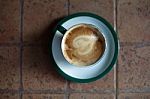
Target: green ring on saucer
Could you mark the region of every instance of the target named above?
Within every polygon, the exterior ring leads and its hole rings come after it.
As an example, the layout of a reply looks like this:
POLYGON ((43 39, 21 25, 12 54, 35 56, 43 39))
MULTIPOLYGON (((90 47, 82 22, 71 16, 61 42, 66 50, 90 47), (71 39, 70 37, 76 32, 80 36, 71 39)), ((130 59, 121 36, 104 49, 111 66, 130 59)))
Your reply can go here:
MULTIPOLYGON (((81 16, 87 16, 95 18, 102 22, 108 27, 112 34, 114 39, 115 47, 115 51, 114 56, 111 63, 105 71, 97 76, 92 78, 86 79, 80 79, 72 77, 65 73, 58 67, 56 63, 55 62, 56 67, 55 65, 57 71, 64 77, 68 80, 70 80, 74 82, 85 83, 91 82, 99 79, 106 75, 113 67, 116 62, 118 55, 118 38, 117 34, 114 30, 112 26, 103 18, 95 14, 90 13, 86 12, 79 12, 81 13, 76 13, 68 16, 61 20, 56 26, 53 31, 54 35, 56 33, 57 29, 56 30, 57 26, 61 25, 70 19, 81 16)), ((51 56, 52 54, 52 49, 51 50, 51 56)), ((52 46, 50 47, 52 48, 52 46)))

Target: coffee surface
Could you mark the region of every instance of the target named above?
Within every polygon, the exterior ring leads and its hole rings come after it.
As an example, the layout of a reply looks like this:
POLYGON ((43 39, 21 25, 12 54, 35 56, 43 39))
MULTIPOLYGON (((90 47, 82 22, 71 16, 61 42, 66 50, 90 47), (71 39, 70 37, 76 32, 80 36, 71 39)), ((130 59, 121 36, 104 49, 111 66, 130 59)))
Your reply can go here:
POLYGON ((98 33, 99 31, 95 28, 88 25, 80 25, 76 26, 74 28, 70 29, 66 37, 65 36, 64 45, 63 53, 68 62, 75 65, 79 66, 83 66, 90 65, 94 63, 99 59, 102 54, 104 49, 104 44, 103 46, 104 40, 104 39, 98 35, 100 33, 98 33))

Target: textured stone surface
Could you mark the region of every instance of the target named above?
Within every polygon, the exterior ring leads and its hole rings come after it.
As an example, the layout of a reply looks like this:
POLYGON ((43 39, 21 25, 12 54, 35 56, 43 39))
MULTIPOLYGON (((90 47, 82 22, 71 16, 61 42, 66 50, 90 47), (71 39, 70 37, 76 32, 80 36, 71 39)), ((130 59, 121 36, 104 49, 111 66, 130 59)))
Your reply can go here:
POLYGON ((108 91, 112 91, 113 89, 114 84, 113 77, 114 79, 113 72, 114 74, 113 70, 110 72, 105 76, 103 78, 93 82, 89 83, 75 83, 71 82, 70 85, 71 90, 78 91, 89 91, 93 92, 98 91, 105 91, 103 90, 108 91))
POLYGON ((118 99, 150 99, 150 93, 122 93, 120 94, 118 99))
POLYGON ((11 2, 8 0, 0 0, 0 43, 15 43, 19 42, 20 39, 18 38, 20 37, 19 30, 20 30, 19 27, 20 22, 19 17, 20 19, 19 13, 20 9, 19 8, 19 0, 12 0, 11 2))
POLYGON ((120 41, 123 42, 138 42, 149 41, 150 43, 150 27, 149 29, 150 25, 150 0, 118 0, 118 18, 117 22, 119 35, 120 37, 120 41))
POLYGON ((49 36, 52 34, 52 30, 56 24, 57 23, 56 20, 59 20, 68 14, 67 10, 68 12, 67 7, 68 9, 67 4, 68 4, 66 0, 24 0, 24 29, 23 34, 24 42, 27 43, 48 43, 48 42, 50 38, 49 36))
POLYGON ((23 99, 65 99, 63 94, 24 94, 23 97, 23 99))
POLYGON ((150 88, 150 81, 149 77, 150 73, 148 67, 149 69, 150 60, 149 62, 150 56, 150 46, 146 46, 138 45, 136 46, 127 46, 121 47, 120 51, 119 60, 118 65, 119 63, 118 79, 119 89, 137 89, 148 88, 146 89, 150 88))
POLYGON ((0 93, 0 99, 20 99, 19 96, 19 94, 11 93, 0 93))
POLYGON ((83 12, 89 12, 97 14, 105 18, 106 19, 113 25, 113 17, 114 19, 113 14, 113 8, 114 10, 113 5, 113 0, 85 0, 87 1, 83 0, 70 0, 70 13, 83 12))
POLYGON ((19 76, 19 48, 17 47, 0 47, 0 89, 18 89, 19 87, 19 81, 20 83, 19 76))
POLYGON ((74 93, 70 95, 69 98, 70 99, 113 99, 114 98, 113 94, 94 94, 80 93, 74 93))
POLYGON ((49 57, 49 53, 46 51, 49 49, 42 47, 24 47, 23 52, 23 84, 25 89, 42 90, 64 90, 64 88, 66 84, 65 82, 67 82, 55 71, 54 67, 55 65, 51 62, 54 61, 50 58, 49 57))

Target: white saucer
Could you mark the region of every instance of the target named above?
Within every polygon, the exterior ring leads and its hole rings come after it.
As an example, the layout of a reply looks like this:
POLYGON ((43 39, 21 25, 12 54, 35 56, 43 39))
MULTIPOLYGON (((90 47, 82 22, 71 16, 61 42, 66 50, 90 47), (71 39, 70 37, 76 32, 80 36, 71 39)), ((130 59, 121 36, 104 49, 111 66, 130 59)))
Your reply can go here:
POLYGON ((61 50, 61 43, 63 36, 63 34, 58 31, 57 28, 54 30, 55 34, 52 43, 52 54, 56 64, 58 68, 57 68, 59 72, 60 73, 67 79, 77 82, 81 82, 85 83, 86 82, 90 82, 98 79, 102 77, 108 73, 111 70, 115 63, 117 59, 118 53, 118 40, 117 35, 116 33, 108 22, 104 19, 94 14, 88 13, 78 13, 69 16, 62 20, 56 27, 61 26, 65 28, 67 30, 74 25, 80 24, 82 23, 95 25, 101 32, 105 38, 106 43, 106 47, 105 52, 103 56, 99 61, 94 64, 90 66, 84 67, 80 67, 69 64, 64 57, 61 50))

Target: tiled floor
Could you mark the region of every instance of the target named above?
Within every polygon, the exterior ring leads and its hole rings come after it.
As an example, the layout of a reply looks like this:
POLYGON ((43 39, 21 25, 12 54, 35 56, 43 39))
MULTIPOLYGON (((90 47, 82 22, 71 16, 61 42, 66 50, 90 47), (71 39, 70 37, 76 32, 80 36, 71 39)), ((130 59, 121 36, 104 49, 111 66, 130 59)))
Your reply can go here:
POLYGON ((0 99, 150 99, 150 0, 0 0, 0 99), (114 27, 118 31, 120 42, 120 52, 116 68, 115 68, 107 75, 101 79, 91 83, 85 84, 74 83, 66 80, 55 71, 54 66, 48 52, 48 42, 53 38, 51 32, 54 27, 59 20, 68 15, 74 13, 81 11, 91 12, 101 16, 108 20, 114 27))

